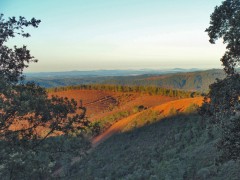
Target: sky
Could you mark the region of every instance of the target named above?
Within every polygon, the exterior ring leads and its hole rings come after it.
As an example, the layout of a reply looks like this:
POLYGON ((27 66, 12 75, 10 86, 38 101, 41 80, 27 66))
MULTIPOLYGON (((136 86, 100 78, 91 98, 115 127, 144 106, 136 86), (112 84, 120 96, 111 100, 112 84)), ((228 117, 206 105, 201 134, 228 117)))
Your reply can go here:
POLYGON ((28 28, 24 29, 31 34, 31 38, 16 38, 10 39, 7 45, 11 46, 16 45, 27 45, 31 52, 40 62, 31 65, 26 72, 65 71, 80 70, 113 69, 139 69, 150 68, 159 69, 182 68, 221 68, 220 58, 225 53, 225 47, 220 40, 216 45, 210 44, 205 29, 209 26, 210 14, 214 11, 214 7, 221 4, 222 0, 128 0, 26 0, 22 1, 18 0, 0 0, 0 12, 3 13, 5 18, 13 16, 23 16, 29 19, 34 17, 42 21, 38 29, 28 28))

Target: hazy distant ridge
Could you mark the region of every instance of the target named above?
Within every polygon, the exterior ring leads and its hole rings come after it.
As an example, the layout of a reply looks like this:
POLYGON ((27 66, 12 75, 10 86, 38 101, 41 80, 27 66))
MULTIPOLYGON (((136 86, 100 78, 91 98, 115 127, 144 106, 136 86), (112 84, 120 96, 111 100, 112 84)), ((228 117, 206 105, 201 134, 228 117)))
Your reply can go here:
POLYGON ((86 76, 90 77, 99 76, 127 76, 134 75, 153 74, 164 74, 180 72, 191 72, 196 71, 201 69, 194 68, 190 69, 174 68, 175 69, 160 70, 152 69, 148 69, 130 70, 132 69, 126 70, 121 70, 117 69, 113 70, 99 70, 79 71, 73 71, 53 72, 43 72, 29 73, 25 73, 26 76, 30 78, 35 77, 39 77, 37 78, 44 77, 59 77, 63 78, 70 77, 77 77, 81 76, 86 77, 86 76))
POLYGON ((220 79, 224 78, 225 75, 223 71, 219 69, 215 69, 202 71, 195 71, 198 69, 183 69, 175 68, 177 69, 165 70, 166 71, 144 69, 142 70, 108 70, 86 71, 55 72, 37 73, 27 73, 26 76, 28 81, 33 81, 44 87, 50 87, 65 86, 83 84, 110 84, 131 85, 135 85, 158 86, 165 87, 169 88, 187 90, 202 91, 207 91, 210 84, 214 82, 216 78, 220 79))

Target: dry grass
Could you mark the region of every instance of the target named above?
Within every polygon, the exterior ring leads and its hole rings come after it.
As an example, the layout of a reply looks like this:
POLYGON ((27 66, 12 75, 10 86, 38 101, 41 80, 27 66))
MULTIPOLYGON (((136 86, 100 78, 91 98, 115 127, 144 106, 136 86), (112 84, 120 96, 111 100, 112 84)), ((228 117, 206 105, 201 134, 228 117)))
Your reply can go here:
POLYGON ((70 99, 75 99, 80 105, 80 100, 82 100, 82 105, 87 108, 87 116, 91 120, 97 120, 116 113, 123 111, 130 111, 136 106, 142 105, 149 108, 168 102, 176 99, 178 99, 173 97, 159 96, 152 96, 147 94, 133 93, 126 93, 106 91, 94 90, 68 90, 70 91, 65 91, 53 93, 48 94, 51 95, 57 95, 61 97, 67 97, 70 99))
POLYGON ((164 117, 168 117, 169 115, 169 113, 172 108, 176 109, 179 113, 183 112, 188 108, 190 104, 196 104, 200 106, 201 106, 203 102, 203 98, 201 97, 197 97, 195 98, 191 98, 176 100, 168 102, 165 103, 151 108, 141 112, 139 112, 121 120, 117 122, 107 130, 103 133, 97 137, 93 139, 92 143, 93 147, 95 147, 113 135, 119 132, 120 132, 131 123, 135 122, 136 120, 136 118, 141 117, 141 115, 145 113, 145 111, 147 111, 151 110, 157 112, 163 116, 164 117))

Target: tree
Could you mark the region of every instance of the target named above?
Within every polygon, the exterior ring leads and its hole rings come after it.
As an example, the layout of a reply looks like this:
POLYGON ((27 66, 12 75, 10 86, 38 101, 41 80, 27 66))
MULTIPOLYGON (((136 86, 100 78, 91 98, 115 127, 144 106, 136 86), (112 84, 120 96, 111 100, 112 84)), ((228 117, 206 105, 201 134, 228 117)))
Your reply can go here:
POLYGON ((207 31, 210 38, 210 43, 215 43, 218 39, 222 38, 224 43, 228 46, 226 46, 227 50, 221 60, 223 64, 225 72, 228 74, 226 75, 232 75, 236 73, 236 67, 239 67, 240 58, 240 2, 237 0, 225 0, 221 5, 215 8, 215 10, 211 16, 210 26, 205 30, 207 31))
POLYGON ((213 122, 219 126, 222 133, 222 138, 218 146, 222 153, 221 159, 226 160, 233 159, 240 160, 240 155, 239 146, 237 150, 236 148, 240 143, 239 135, 240 131, 238 127, 234 127, 233 125, 239 124, 239 116, 240 106, 239 102, 240 90, 240 76, 237 70, 239 66, 240 60, 240 0, 225 0, 220 6, 216 7, 214 11, 211 16, 210 26, 206 30, 210 38, 210 43, 214 44, 218 39, 223 39, 223 43, 226 44, 226 51, 221 59, 224 70, 226 74, 226 78, 222 80, 217 80, 217 82, 210 85, 210 90, 209 94, 205 98, 205 102, 201 110, 202 114, 212 117, 213 122))
POLYGON ((53 171, 64 164, 70 165, 72 157, 81 157, 90 147, 90 142, 84 137, 84 133, 91 128, 91 125, 85 117, 86 109, 81 106, 81 114, 76 114, 77 106, 77 102, 73 99, 62 98, 55 96, 49 98, 45 89, 33 83, 22 83, 24 78, 23 73, 24 68, 27 68, 29 63, 37 61, 30 53, 26 46, 10 48, 5 45, 9 38, 13 38, 18 35, 28 38, 30 34, 25 32, 24 28, 30 26, 37 28, 41 20, 33 18, 29 21, 20 16, 18 19, 13 16, 6 21, 1 13, 0 18, 0 175, 1 179, 42 179, 51 176, 53 171))

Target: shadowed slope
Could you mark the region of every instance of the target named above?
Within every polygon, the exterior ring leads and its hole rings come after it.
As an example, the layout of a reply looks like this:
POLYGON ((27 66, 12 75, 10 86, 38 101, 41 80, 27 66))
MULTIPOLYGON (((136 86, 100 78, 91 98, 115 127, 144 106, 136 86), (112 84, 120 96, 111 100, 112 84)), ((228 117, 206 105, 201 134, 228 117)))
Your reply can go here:
POLYGON ((150 110, 157 111, 164 116, 168 116, 171 109, 172 108, 174 108, 179 111, 177 112, 182 112, 191 104, 196 104, 200 106, 202 104, 203 100, 203 98, 201 97, 198 97, 194 98, 190 98, 172 101, 168 102, 163 104, 143 111, 130 116, 121 120, 117 122, 113 125, 107 130, 106 131, 95 138, 94 138, 92 142, 92 146, 95 147, 99 145, 99 144, 107 139, 113 135, 117 133, 123 131, 126 126, 136 120, 137 117, 139 117, 145 113, 150 110))
POLYGON ((172 179, 196 179, 200 180, 209 179, 214 180, 239 179, 240 175, 239 169, 240 165, 238 162, 231 161, 221 164, 217 164, 218 152, 216 149, 216 143, 219 137, 219 132, 216 128, 208 129, 207 120, 203 120, 198 114, 177 114, 176 116, 168 117, 154 123, 138 128, 132 129, 131 131, 115 134, 95 148, 90 152, 88 156, 72 166, 71 171, 72 179, 97 179, 157 179, 161 180, 172 179))

